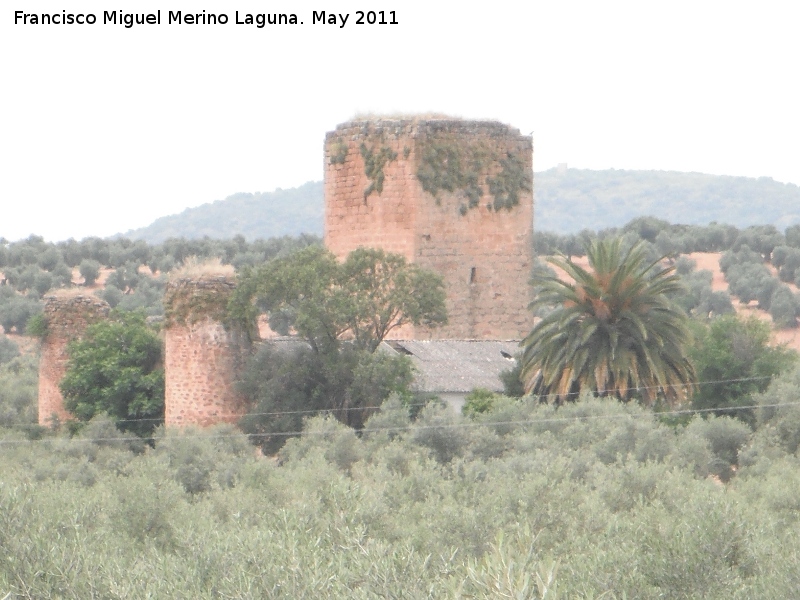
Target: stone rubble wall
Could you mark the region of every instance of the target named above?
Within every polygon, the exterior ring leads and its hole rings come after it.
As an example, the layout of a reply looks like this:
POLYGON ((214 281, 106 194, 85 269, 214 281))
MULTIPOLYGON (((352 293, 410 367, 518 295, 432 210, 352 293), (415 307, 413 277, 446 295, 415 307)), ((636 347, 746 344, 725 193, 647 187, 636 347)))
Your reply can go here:
POLYGON ((374 192, 365 199, 364 194, 370 183, 360 149, 361 143, 371 143, 371 138, 383 138, 380 145, 389 148, 401 159, 407 147, 412 153, 410 125, 402 123, 350 123, 339 126, 336 131, 327 133, 325 147, 325 179, 324 184, 325 206, 324 237, 326 246, 339 258, 343 258, 351 251, 361 246, 382 248, 389 252, 400 254, 412 262, 415 254, 416 206, 416 176, 412 160, 392 160, 384 166, 385 179, 382 193, 374 192), (336 162, 334 155, 345 145, 347 150, 344 162, 336 162))
POLYGON ((47 295, 44 299, 44 315, 47 323, 48 333, 42 343, 39 370, 38 421, 40 425, 47 426, 52 424, 54 416, 61 423, 74 418, 64 407, 64 400, 59 385, 65 374, 68 360, 67 347, 70 342, 80 339, 89 325, 107 317, 110 308, 107 303, 95 297, 81 295, 69 296, 47 295))
POLYGON ((430 330, 408 326, 392 332, 394 337, 410 339, 522 339, 533 326, 532 316, 527 307, 532 298, 529 282, 533 258, 533 187, 519 194, 519 204, 510 209, 487 208, 494 202, 485 179, 497 175, 501 168, 498 158, 514 155, 522 162, 532 178, 532 140, 518 131, 496 122, 445 120, 388 120, 347 122, 325 136, 325 245, 341 259, 359 246, 377 247, 403 255, 409 260, 443 275, 446 284, 449 325, 430 330), (463 190, 439 191, 435 197, 424 189, 417 174, 426 144, 439 138, 476 148, 491 158, 479 176, 482 194, 476 206, 460 213, 468 202, 463 190), (362 146, 375 150, 388 147, 396 157, 383 165, 383 191, 364 195, 372 182, 366 171, 362 146))
POLYGON ((216 317, 203 314, 203 310, 176 311, 185 313, 185 318, 177 321, 168 317, 176 308, 172 299, 177 288, 187 291, 195 298, 207 298, 211 295, 226 300, 232 291, 235 283, 221 276, 208 280, 179 280, 168 285, 165 297, 165 306, 168 316, 165 326, 165 424, 169 427, 183 427, 191 425, 207 426, 222 422, 235 423, 246 411, 245 401, 236 390, 235 382, 240 363, 239 349, 234 337, 216 317))

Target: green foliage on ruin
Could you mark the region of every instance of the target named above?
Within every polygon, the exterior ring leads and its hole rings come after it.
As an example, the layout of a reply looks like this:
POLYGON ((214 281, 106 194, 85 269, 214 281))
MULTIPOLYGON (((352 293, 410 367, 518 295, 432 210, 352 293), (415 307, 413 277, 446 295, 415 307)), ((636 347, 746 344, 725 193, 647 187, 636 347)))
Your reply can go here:
POLYGON ((108 319, 89 326, 81 340, 73 342, 68 346, 69 359, 66 373, 60 384, 65 408, 81 421, 88 421, 100 413, 107 413, 122 431, 128 431, 140 436, 149 436, 159 424, 163 423, 164 411, 164 371, 162 365, 162 342, 156 333, 147 326, 143 313, 116 312, 108 319))
POLYGON ((169 284, 166 288, 163 301, 165 308, 165 327, 192 325, 202 320, 209 319, 226 324, 232 323, 228 311, 228 306, 233 290, 233 281, 225 277, 202 277, 198 279, 188 278, 179 278, 169 284))
POLYGON ((383 190, 383 186, 385 179, 384 167, 389 162, 394 161, 397 157, 397 153, 387 146, 382 146, 378 149, 368 147, 365 143, 361 143, 360 148, 360 152, 364 162, 366 175, 371 182, 364 191, 364 196, 365 200, 375 191, 379 196, 383 190))
POLYGON ((477 207, 483 194, 482 178, 491 162, 490 152, 484 143, 478 142, 466 143, 463 139, 451 134, 439 134, 420 141, 418 151, 417 177, 425 191, 431 194, 439 204, 440 200, 439 195, 442 191, 463 194, 465 201, 458 209, 463 216, 469 209, 477 207))
POLYGON ((343 164, 345 163, 348 151, 348 145, 340 140, 333 143, 329 150, 330 159, 329 157, 330 164, 343 164))
POLYGON ((519 204, 519 192, 532 193, 532 177, 528 168, 518 156, 508 153, 506 157, 500 158, 501 171, 495 175, 487 178, 487 182, 490 194, 494 197, 493 208, 496 212, 502 209, 510 210, 519 204))
POLYGON ((521 158, 511 153, 499 157, 484 141, 468 141, 452 134, 441 133, 420 142, 417 177, 424 189, 440 202, 439 194, 443 191, 462 195, 464 200, 459 206, 459 212, 463 217, 471 209, 477 207, 484 194, 484 185, 488 186, 489 193, 495 200, 486 206, 491 210, 511 209, 519 203, 519 193, 531 192, 531 176, 521 158), (487 175, 495 164, 500 164, 500 170, 492 175, 487 175))
POLYGON ((29 318, 26 325, 26 335, 43 340, 47 337, 49 330, 49 323, 43 312, 39 312, 29 318))

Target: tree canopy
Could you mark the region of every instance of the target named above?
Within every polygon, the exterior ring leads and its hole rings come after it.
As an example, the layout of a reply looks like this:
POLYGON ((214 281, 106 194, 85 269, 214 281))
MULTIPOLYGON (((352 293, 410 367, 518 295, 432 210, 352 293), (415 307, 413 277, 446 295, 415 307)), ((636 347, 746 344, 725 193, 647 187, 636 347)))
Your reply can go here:
POLYGON ((144 436, 149 435, 164 419, 164 372, 161 366, 162 356, 161 340, 147 325, 143 314, 116 312, 112 318, 89 326, 82 340, 74 342, 68 346, 69 359, 66 373, 61 383, 65 408, 82 421, 87 421, 96 415, 105 412, 112 418, 120 429, 144 436))
POLYGON ((769 342, 770 326, 754 316, 744 320, 733 315, 726 315, 712 321, 707 327, 696 323, 694 335, 695 341, 690 350, 690 356, 696 367, 699 384, 692 399, 692 407, 698 409, 715 409, 719 415, 737 416, 752 424, 754 415, 752 410, 738 408, 752 404, 752 395, 767 389, 772 377, 788 368, 796 359, 796 353, 783 347, 770 347, 769 342))
POLYGON ((257 434, 259 442, 266 451, 274 452, 287 440, 286 435, 300 431, 305 410, 328 410, 346 425, 361 428, 366 419, 391 392, 408 398, 412 377, 412 366, 407 357, 375 352, 381 342, 393 330, 406 324, 433 326, 446 322, 444 285, 441 277, 407 262, 403 257, 376 249, 358 248, 340 264, 331 252, 321 247, 308 247, 285 258, 275 259, 255 269, 245 269, 230 304, 231 320, 252 322, 256 312, 264 310, 273 329, 284 335, 292 331, 309 344, 281 350, 268 343, 252 358, 243 376, 241 389, 251 401, 253 414, 240 423, 247 432, 257 434))
POLYGON ((673 267, 664 268, 658 260, 650 262, 641 243, 635 244, 625 251, 619 238, 594 241, 586 248, 590 269, 586 270, 562 256, 547 260, 564 271, 573 281, 564 281, 553 275, 538 275, 533 278, 539 293, 530 308, 551 307, 551 311, 538 322, 523 342, 522 377, 527 389, 537 395, 550 396, 557 402, 575 398, 581 390, 587 389, 602 396, 610 395, 626 401, 636 397, 650 403, 661 397, 669 401, 685 399, 689 393, 695 372, 685 356, 690 337, 685 313, 670 302, 668 296, 683 289, 673 267))
POLYGON ((336 347, 344 337, 350 337, 356 346, 373 352, 391 331, 408 323, 433 327, 447 322, 444 283, 439 275, 407 262, 404 257, 377 249, 359 248, 349 254, 344 263, 338 263, 331 251, 313 245, 284 258, 268 262, 256 269, 245 269, 232 301, 231 310, 239 316, 263 310, 270 316, 270 325, 283 334, 292 329, 309 342, 313 349, 321 351, 336 347))

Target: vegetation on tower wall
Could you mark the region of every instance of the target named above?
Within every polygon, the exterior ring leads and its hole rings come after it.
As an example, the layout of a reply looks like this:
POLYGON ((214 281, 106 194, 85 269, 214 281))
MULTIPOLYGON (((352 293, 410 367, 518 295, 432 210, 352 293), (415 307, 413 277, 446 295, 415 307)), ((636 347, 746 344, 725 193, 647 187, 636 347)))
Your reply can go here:
POLYGON ((199 279, 183 278, 177 279, 168 285, 164 296, 165 314, 165 323, 166 327, 179 326, 189 326, 206 318, 219 322, 228 323, 228 304, 234 288, 234 282, 224 277, 215 278, 209 277, 199 279))
POLYGON ((365 169, 365 174, 370 181, 370 183, 364 191, 364 199, 368 198, 375 191, 378 195, 382 194, 385 177, 384 168, 387 163, 394 161, 397 157, 397 153, 387 146, 369 147, 364 143, 361 143, 359 149, 361 155, 364 161, 365 169))
POLYGON ((486 186, 493 200, 487 207, 497 211, 504 209, 510 210, 519 203, 519 193, 531 193, 531 176, 521 158, 509 152, 501 156, 484 140, 466 140, 456 134, 439 132, 421 140, 419 144, 416 175, 424 190, 430 194, 439 202, 441 192, 455 193, 463 196, 464 201, 458 209, 462 216, 479 205, 486 186))

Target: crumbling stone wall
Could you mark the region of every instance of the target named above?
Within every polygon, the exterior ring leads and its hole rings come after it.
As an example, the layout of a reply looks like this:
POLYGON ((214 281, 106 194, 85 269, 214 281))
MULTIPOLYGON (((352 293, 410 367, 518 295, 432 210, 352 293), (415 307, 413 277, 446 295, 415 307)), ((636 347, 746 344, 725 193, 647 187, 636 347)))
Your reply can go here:
POLYGON ((107 303, 93 296, 77 294, 78 295, 48 295, 44 297, 44 314, 47 326, 47 333, 42 343, 39 370, 38 421, 40 425, 52 425, 54 417, 61 423, 74 417, 64 408, 63 397, 59 386, 66 372, 68 359, 67 346, 72 341, 80 339, 89 325, 107 317, 110 308, 107 303))
POLYGON ((210 425, 222 422, 235 423, 246 411, 244 400, 235 388, 236 377, 243 359, 243 349, 235 332, 229 331, 223 325, 225 309, 235 283, 224 275, 194 279, 182 278, 168 283, 164 299, 165 313, 165 426, 210 425))
POLYGON ((393 335, 414 339, 522 339, 532 328, 532 316, 526 307, 532 298, 529 283, 532 260, 533 210, 532 175, 532 139, 505 125, 495 122, 451 120, 386 119, 347 122, 327 134, 325 144, 325 245, 341 259, 358 246, 379 247, 405 256, 407 260, 440 273, 445 278, 449 325, 432 330, 407 327, 393 335))

